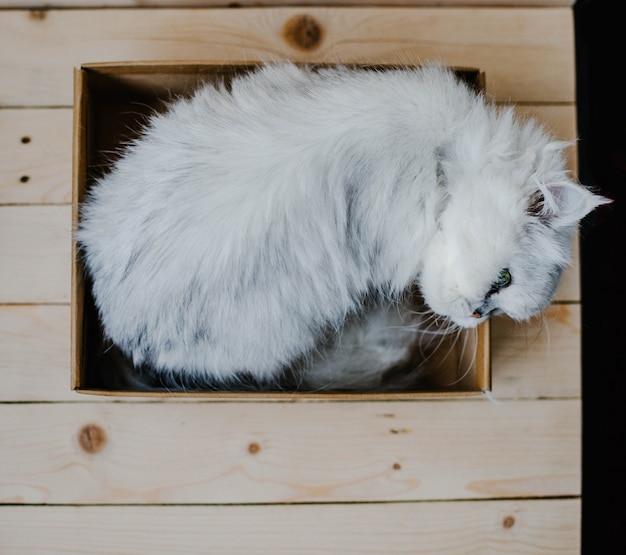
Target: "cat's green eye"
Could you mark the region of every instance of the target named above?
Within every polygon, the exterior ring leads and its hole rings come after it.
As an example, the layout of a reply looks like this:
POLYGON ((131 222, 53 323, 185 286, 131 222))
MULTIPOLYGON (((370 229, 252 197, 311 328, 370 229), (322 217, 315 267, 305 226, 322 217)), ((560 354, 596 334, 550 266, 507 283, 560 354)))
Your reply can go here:
POLYGON ((496 281, 492 285, 492 291, 497 291, 511 284, 511 275, 509 270, 505 268, 501 270, 496 281))

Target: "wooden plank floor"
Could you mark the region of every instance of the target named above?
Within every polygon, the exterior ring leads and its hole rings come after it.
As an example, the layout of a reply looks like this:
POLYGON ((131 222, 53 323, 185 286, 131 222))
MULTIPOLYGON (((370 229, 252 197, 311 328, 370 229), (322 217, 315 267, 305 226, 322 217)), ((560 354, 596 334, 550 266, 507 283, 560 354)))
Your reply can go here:
MULTIPOLYGON (((487 73, 487 92, 501 103, 516 102, 521 113, 535 115, 566 141, 576 138, 573 15, 566 0, 553 7, 344 7, 318 7, 0 10, 0 526, 1 555, 90 553, 107 554, 344 554, 572 554, 580 552, 581 463, 580 304, 577 258, 564 278, 555 303, 541 316, 524 325, 497 317, 492 326, 493 399, 378 402, 213 402, 205 400, 111 399, 70 392, 70 296, 72 69, 86 62, 148 60, 261 60, 415 62, 436 59, 452 65, 478 67, 487 73), (285 23, 306 13, 321 29, 321 41, 308 49, 290 42, 285 23)), ((89 6, 88 0, 58 4, 89 6)), ((0 0, 0 8, 18 4, 0 0)))

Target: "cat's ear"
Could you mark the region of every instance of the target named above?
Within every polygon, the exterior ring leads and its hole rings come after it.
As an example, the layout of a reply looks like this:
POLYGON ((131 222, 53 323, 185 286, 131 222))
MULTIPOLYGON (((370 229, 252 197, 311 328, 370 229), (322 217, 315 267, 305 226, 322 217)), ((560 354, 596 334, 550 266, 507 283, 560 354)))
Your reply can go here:
POLYGON ((572 183, 559 183, 547 185, 535 192, 531 198, 528 211, 539 218, 555 227, 571 226, 578 222, 597 207, 612 202, 610 199, 594 194, 583 186, 572 183))

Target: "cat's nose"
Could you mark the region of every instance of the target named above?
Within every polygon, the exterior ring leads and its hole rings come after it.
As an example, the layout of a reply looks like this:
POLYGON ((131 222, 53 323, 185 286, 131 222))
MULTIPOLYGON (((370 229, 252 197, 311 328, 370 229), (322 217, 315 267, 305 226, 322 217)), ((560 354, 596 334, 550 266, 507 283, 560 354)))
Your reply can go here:
POLYGON ((496 307, 492 304, 488 302, 486 302, 481 305, 475 309, 471 315, 474 318, 478 319, 488 315, 495 310, 496 307))

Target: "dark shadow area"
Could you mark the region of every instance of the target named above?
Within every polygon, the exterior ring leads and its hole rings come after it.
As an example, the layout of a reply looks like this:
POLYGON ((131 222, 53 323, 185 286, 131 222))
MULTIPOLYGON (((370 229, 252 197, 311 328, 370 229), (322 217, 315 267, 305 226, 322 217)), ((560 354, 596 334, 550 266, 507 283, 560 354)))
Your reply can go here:
POLYGON ((626 45, 622 3, 614 0, 578 0, 574 8, 576 30, 578 115, 580 178, 583 183, 600 188, 602 193, 614 199, 614 204, 601 210, 585 221, 582 230, 581 254, 583 326, 583 553, 593 555, 600 553, 608 555, 626 553, 624 522, 626 515, 626 457, 623 452, 626 435, 626 365, 623 354, 619 352, 625 339, 626 290, 621 268, 625 259, 626 216, 624 212, 626 201, 626 104, 621 72, 626 45))

